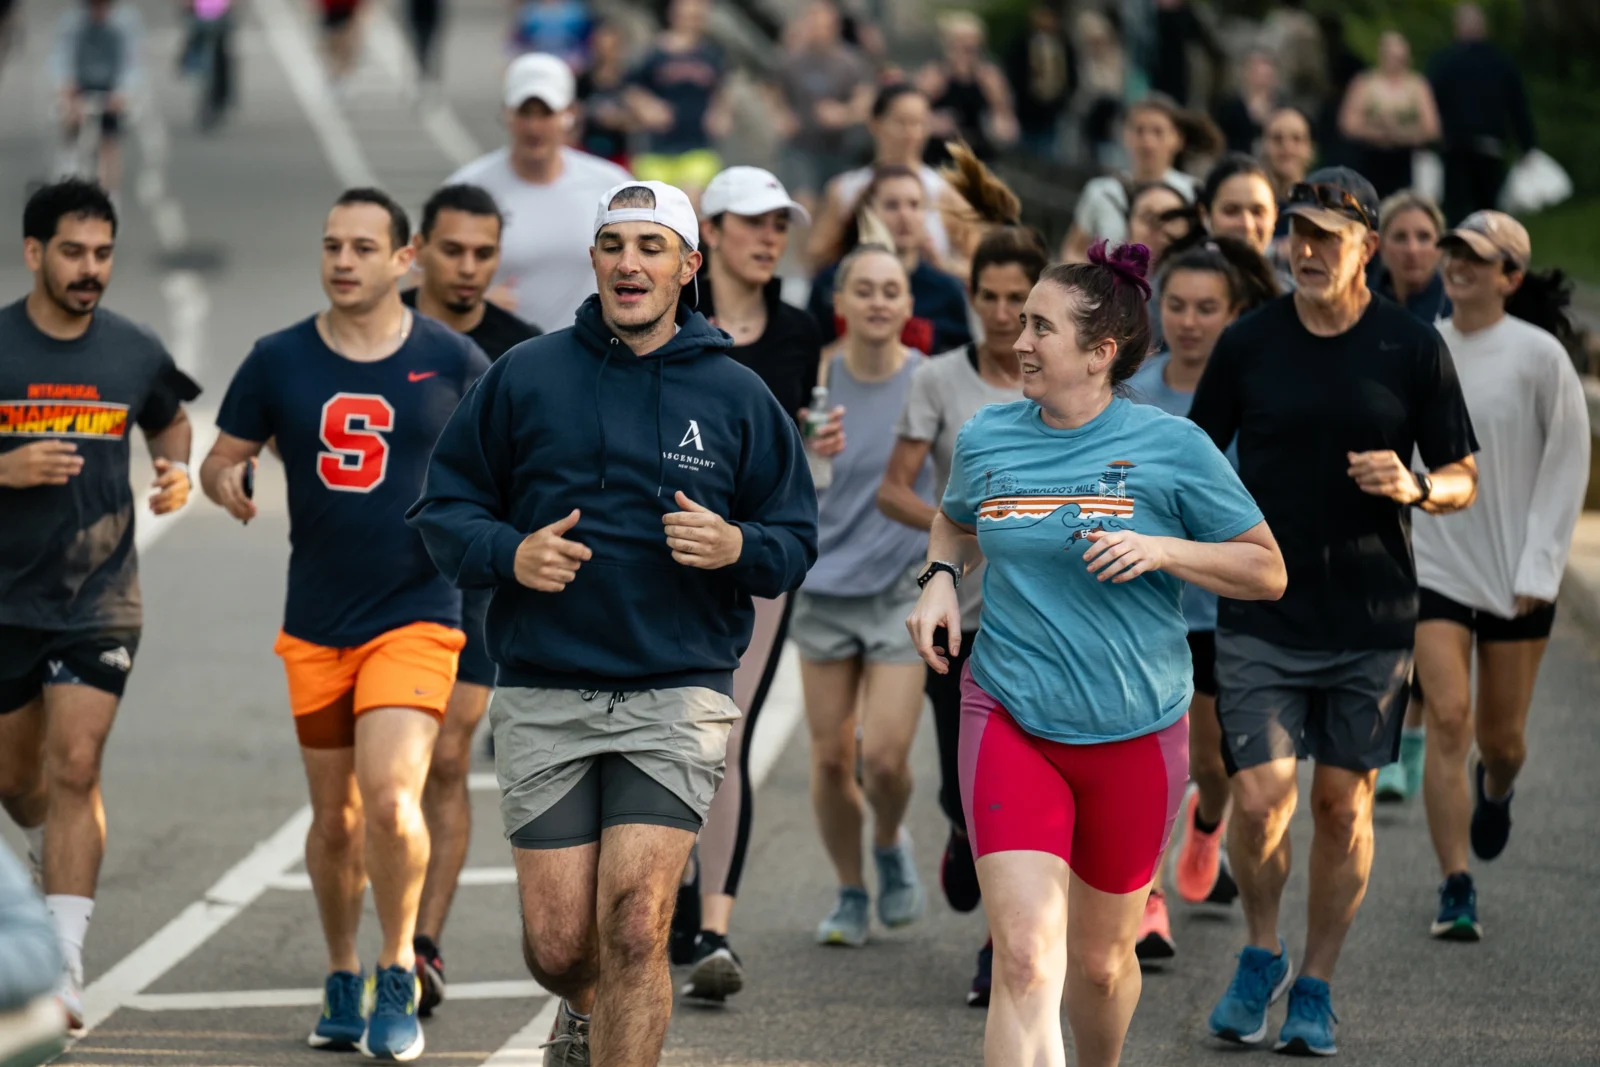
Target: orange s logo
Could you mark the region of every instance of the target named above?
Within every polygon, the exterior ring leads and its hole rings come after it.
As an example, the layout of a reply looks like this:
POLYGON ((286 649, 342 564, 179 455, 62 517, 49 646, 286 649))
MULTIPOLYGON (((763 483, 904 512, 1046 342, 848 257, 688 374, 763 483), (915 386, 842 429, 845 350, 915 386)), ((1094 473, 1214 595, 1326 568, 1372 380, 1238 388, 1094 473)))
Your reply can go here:
POLYGON ((382 434, 394 428, 395 411, 383 396, 340 392, 323 405, 319 437, 329 451, 318 452, 317 471, 322 481, 332 490, 367 493, 383 482, 386 473, 390 445, 382 434))

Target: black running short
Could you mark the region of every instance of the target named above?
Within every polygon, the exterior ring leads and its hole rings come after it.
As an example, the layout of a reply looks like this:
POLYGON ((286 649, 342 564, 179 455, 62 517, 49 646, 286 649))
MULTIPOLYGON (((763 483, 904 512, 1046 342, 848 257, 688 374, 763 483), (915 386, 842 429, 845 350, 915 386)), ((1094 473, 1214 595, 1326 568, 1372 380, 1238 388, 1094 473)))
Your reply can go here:
POLYGON ((138 648, 141 632, 138 628, 64 632, 0 625, 0 714, 19 710, 39 695, 44 685, 83 684, 121 698, 138 648))
POLYGON ((1547 639, 1552 631, 1557 605, 1551 603, 1524 616, 1508 619, 1464 605, 1433 591, 1424 588, 1419 590, 1419 622, 1432 621, 1449 621, 1468 629, 1480 643, 1491 643, 1547 639))
POLYGON ((703 821, 688 805, 621 754, 609 753, 596 757, 587 771, 552 807, 508 835, 511 845, 524 849, 551 849, 568 848, 599 841, 603 829, 621 824, 642 824, 674 827, 698 834, 703 821))
POLYGON ((1198 694, 1215 698, 1218 692, 1218 688, 1215 669, 1216 655, 1216 638, 1215 631, 1191 631, 1186 635, 1193 663, 1193 678, 1194 690, 1198 694))

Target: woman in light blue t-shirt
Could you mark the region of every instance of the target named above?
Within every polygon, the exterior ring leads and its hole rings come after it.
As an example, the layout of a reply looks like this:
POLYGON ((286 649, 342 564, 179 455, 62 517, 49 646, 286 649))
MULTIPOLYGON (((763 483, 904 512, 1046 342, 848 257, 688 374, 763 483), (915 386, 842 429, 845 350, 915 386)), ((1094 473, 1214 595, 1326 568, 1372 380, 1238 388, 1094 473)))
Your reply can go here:
POLYGON ((1276 599, 1287 584, 1282 556, 1259 510, 1224 457, 1195 424, 1118 395, 1117 388, 1138 368, 1149 348, 1147 248, 1126 245, 1109 254, 1103 242, 1091 248, 1089 264, 1050 268, 1029 296, 1018 343, 1025 401, 982 409, 959 434, 948 487, 932 528, 922 596, 907 622, 921 654, 934 670, 948 670, 947 649, 934 647, 934 630, 943 625, 956 652, 961 638, 956 582, 968 564, 985 559, 983 626, 965 673, 960 761, 968 828, 997 951, 984 1055, 989 1067, 1032 1061, 1060 1039, 1062 988, 1080 1067, 1116 1065, 1140 989, 1134 938, 1188 775, 1186 714, 1193 680, 1180 594, 1186 581, 1234 599, 1276 599))

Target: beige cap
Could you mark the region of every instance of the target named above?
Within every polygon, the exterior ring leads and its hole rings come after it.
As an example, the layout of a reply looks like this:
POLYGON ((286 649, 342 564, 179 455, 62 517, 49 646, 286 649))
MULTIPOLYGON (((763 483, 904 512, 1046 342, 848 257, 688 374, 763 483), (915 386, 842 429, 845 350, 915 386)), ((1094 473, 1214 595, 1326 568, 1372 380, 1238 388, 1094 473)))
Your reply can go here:
POLYGON ((1531 258, 1531 240, 1524 226, 1512 216, 1493 210, 1483 210, 1471 214, 1458 225, 1440 237, 1438 243, 1441 248, 1451 243, 1465 244, 1477 257, 1491 262, 1504 260, 1520 270, 1526 268, 1531 258))

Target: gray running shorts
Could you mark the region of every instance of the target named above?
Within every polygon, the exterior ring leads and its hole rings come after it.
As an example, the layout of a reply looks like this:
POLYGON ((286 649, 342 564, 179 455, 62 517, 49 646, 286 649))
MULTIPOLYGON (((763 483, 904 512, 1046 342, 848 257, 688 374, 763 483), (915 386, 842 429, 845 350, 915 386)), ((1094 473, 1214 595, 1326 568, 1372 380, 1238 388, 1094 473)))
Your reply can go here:
POLYGON ((728 735, 740 712, 730 697, 704 687, 628 692, 514 688, 497 688, 489 710, 505 834, 519 848, 561 848, 599 840, 603 828, 631 822, 699 829, 723 776, 728 735))
POLYGON ((920 562, 900 576, 887 590, 868 596, 836 596, 797 592, 788 635, 796 644, 803 659, 814 662, 834 662, 858 657, 872 663, 913 664, 922 662, 905 623, 917 603, 921 591, 915 580, 923 568, 920 562))
POLYGON ((1413 652, 1408 649, 1376 649, 1337 651, 1292 649, 1236 632, 1219 630, 1216 635, 1216 675, 1224 757, 1230 773, 1285 758, 1310 758, 1319 763, 1359 772, 1376 770, 1398 758, 1400 730, 1407 702, 1413 652))

